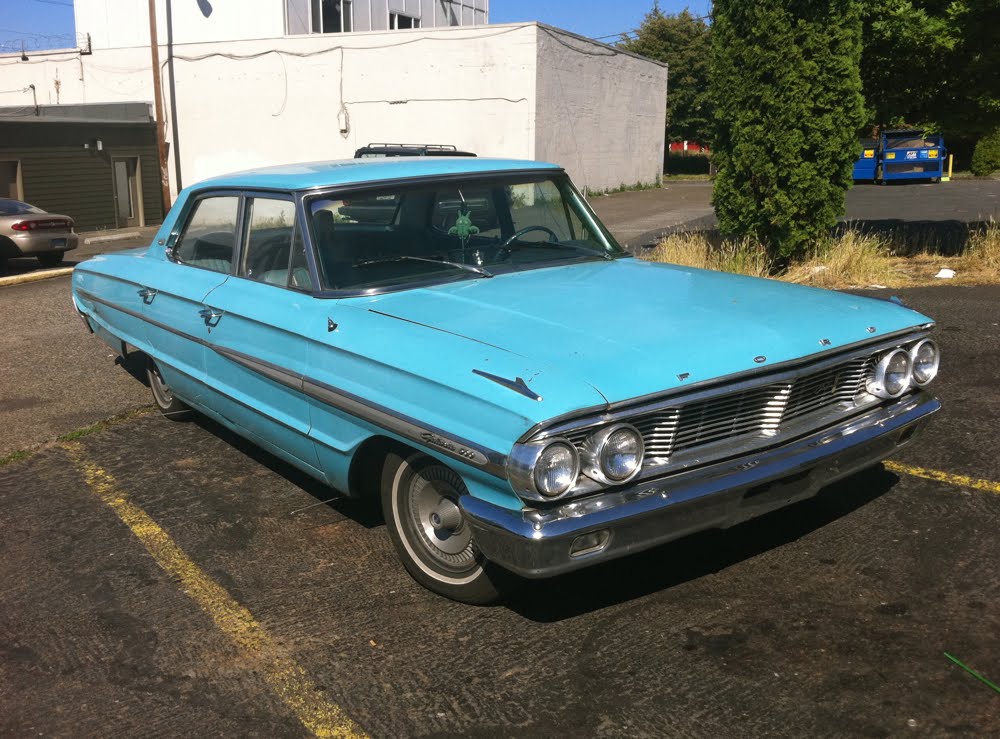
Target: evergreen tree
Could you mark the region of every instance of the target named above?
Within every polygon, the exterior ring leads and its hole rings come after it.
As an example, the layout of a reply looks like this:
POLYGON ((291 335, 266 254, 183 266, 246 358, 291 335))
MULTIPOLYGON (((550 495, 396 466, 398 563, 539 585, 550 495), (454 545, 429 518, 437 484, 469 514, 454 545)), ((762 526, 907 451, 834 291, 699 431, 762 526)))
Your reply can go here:
POLYGON ((674 141, 690 140, 704 143, 708 140, 712 110, 709 86, 710 29, 705 19, 693 16, 687 9, 674 16, 664 14, 655 2, 652 10, 646 15, 634 39, 623 41, 620 45, 623 49, 669 64, 669 86, 667 104, 667 139, 674 141))
POLYGON ((865 117, 859 70, 861 51, 860 6, 856 0, 715 0, 713 12, 711 83, 715 112, 712 159, 718 167, 713 200, 722 233, 759 238, 776 256, 787 257, 803 251, 812 242, 824 236, 845 210, 845 192, 851 185, 852 166, 859 152, 857 133, 865 117))

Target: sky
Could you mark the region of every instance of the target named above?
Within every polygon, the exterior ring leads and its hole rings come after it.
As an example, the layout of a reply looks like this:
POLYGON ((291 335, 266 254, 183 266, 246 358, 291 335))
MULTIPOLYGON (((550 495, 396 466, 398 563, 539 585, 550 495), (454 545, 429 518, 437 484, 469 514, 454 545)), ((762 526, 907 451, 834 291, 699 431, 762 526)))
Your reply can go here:
MULTIPOLYGON (((617 41, 617 34, 637 28, 645 15, 653 5, 653 0, 490 0, 490 20, 492 24, 535 20, 593 38, 609 35, 608 42, 617 41)), ((0 0, 0 51, 10 51, 9 45, 25 39, 29 48, 64 48, 73 46, 74 21, 71 0, 0 0)), ((661 9, 667 13, 676 13, 687 7, 695 14, 702 15, 707 14, 710 0, 660 0, 661 9)))

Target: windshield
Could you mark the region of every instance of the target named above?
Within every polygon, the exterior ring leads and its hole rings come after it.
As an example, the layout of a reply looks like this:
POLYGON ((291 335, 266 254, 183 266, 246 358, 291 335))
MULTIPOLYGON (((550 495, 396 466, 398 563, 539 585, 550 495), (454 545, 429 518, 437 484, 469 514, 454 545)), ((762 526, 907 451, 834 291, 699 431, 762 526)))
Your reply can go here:
POLYGON ((0 198, 0 215, 14 215, 37 214, 44 214, 44 210, 20 201, 0 198))
POLYGON ((367 290, 392 289, 439 281, 486 278, 509 272, 558 264, 616 258, 626 255, 601 224, 565 176, 524 175, 421 184, 317 197, 308 202, 321 282, 326 290, 367 290))

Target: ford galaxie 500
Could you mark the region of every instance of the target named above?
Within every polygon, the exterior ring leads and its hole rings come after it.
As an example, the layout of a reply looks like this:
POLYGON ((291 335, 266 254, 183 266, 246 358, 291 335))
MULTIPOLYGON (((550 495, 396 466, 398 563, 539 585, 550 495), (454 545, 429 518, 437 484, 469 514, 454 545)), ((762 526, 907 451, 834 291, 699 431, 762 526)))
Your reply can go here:
POLYGON ((622 250, 560 168, 550 164, 489 159, 391 158, 278 166, 209 180, 182 191, 151 247, 90 259, 73 272, 73 300, 88 327, 115 348, 145 353, 154 401, 170 419, 199 411, 347 495, 379 497, 392 542, 409 573, 430 590, 476 604, 495 599, 497 567, 528 577, 545 577, 615 558, 706 528, 724 527, 815 494, 821 486, 881 460, 913 437, 940 405, 924 391, 940 365, 930 319, 898 304, 759 279, 641 261, 622 250))

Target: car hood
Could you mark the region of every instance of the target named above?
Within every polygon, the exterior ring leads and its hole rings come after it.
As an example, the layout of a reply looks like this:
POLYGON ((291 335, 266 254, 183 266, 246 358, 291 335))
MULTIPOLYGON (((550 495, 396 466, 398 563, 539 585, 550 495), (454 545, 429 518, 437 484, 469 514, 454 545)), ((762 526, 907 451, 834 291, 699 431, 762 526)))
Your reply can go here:
MULTIPOLYGON (((382 295, 370 300, 369 310, 444 331, 520 355, 542 367, 551 365, 592 385, 611 403, 830 351, 931 322, 929 318, 895 303, 780 282, 626 258, 547 268, 382 295)), ((544 396, 545 387, 533 388, 544 396)))

